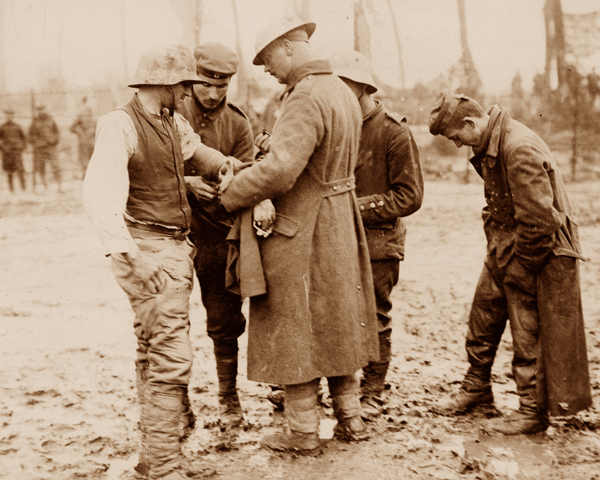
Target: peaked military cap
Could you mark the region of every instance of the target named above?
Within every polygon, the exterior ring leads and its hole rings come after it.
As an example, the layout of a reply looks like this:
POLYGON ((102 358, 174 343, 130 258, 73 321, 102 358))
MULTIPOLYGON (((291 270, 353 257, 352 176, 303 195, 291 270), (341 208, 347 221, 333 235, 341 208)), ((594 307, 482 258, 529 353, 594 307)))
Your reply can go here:
POLYGON ((235 52, 225 45, 217 42, 207 42, 196 47, 194 54, 196 61, 196 66, 197 74, 212 79, 222 79, 230 77, 237 72, 239 61, 239 57, 235 52))

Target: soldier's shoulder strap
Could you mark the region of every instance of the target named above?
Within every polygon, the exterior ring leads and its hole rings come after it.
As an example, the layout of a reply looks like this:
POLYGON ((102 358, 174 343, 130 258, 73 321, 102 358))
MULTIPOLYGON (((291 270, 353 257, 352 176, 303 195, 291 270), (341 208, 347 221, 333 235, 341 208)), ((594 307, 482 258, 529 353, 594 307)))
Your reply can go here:
POLYGON ((394 112, 390 112, 386 110, 385 112, 388 118, 392 119, 394 122, 402 126, 403 125, 407 123, 407 119, 406 117, 394 112))
POLYGON ((244 113, 242 109, 230 102, 227 102, 227 106, 239 114, 244 118, 248 120, 248 116, 244 113))

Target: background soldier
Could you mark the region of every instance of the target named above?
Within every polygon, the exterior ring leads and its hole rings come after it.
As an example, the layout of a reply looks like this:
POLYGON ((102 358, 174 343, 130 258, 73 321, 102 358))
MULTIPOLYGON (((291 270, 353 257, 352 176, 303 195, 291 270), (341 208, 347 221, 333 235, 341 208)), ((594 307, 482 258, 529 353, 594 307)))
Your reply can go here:
POLYGON ((285 413, 290 432, 264 437, 261 444, 269 449, 313 453, 320 449, 317 397, 320 378, 327 377, 337 420, 333 435, 345 441, 359 441, 369 437, 362 419, 356 372, 378 356, 377 331, 372 281, 365 238, 354 191, 354 172, 360 139, 361 117, 358 102, 340 79, 333 75, 328 60, 314 60, 308 41, 315 28, 315 23, 305 23, 293 16, 272 23, 257 36, 254 64, 261 65, 282 84, 287 85, 280 116, 274 128, 266 157, 237 174, 228 186, 224 183, 220 191, 222 204, 230 211, 250 207, 264 199, 272 199, 277 211, 274 234, 262 239, 259 244, 267 288, 267 294, 251 297, 248 343, 248 379, 260 382, 285 386, 285 413))
POLYGON ((2 163, 3 169, 7 174, 9 188, 11 192, 14 192, 13 175, 16 173, 19 179, 22 191, 26 191, 25 172, 22 157, 22 153, 26 147, 26 138, 22 128, 13 121, 15 111, 11 109, 5 110, 6 121, 0 127, 0 149, 2 153, 2 163))
POLYGON ((362 392, 362 411, 365 418, 374 418, 381 413, 384 401, 382 396, 385 386, 385 380, 391 359, 391 293, 398 280, 400 261, 404 259, 404 245, 406 230, 401 218, 412 214, 420 208, 423 197, 423 181, 418 148, 404 117, 387 111, 381 102, 371 97, 377 90, 367 58, 359 52, 349 51, 332 56, 333 70, 351 89, 359 101, 363 117, 360 147, 355 173, 358 202, 368 242, 378 315, 380 358, 363 369, 362 392))
POLYGON ((490 429, 507 435, 536 433, 548 427, 547 415, 571 415, 592 405, 577 260, 582 258, 577 230, 562 179, 552 154, 542 139, 524 125, 512 119, 506 110, 494 104, 487 114, 476 101, 462 95, 441 95, 429 118, 430 133, 444 135, 458 146, 467 145, 473 147, 475 155, 470 161, 483 179, 487 206, 483 210, 484 228, 487 240, 487 256, 477 286, 470 314, 466 344, 469 366, 460 391, 441 402, 436 408, 440 413, 453 413, 468 410, 480 404, 492 404, 491 372, 494 360, 507 320, 510 320, 514 354, 512 368, 519 396, 519 409, 507 417, 491 419, 490 429))
POLYGON ((92 109, 88 106, 85 106, 69 129, 78 137, 78 160, 84 175, 93 152, 94 146, 96 123, 94 118, 92 109))
POLYGON ((46 188, 46 165, 49 164, 52 169, 55 182, 58 184, 58 190, 62 192, 62 179, 57 154, 57 147, 60 137, 60 133, 57 125, 52 117, 46 110, 46 106, 44 104, 36 106, 37 115, 34 118, 28 132, 29 142, 33 148, 33 185, 34 191, 36 184, 36 176, 40 177, 42 183, 46 188))
POLYGON ((191 92, 191 84, 198 81, 192 53, 185 46, 156 46, 142 54, 131 86, 140 90, 129 103, 107 114, 99 120, 95 149, 86 174, 83 191, 84 204, 106 253, 110 257, 115 278, 127 295, 135 314, 134 327, 138 342, 136 365, 136 385, 141 408, 142 449, 137 471, 153 479, 181 480, 196 471, 182 454, 180 442, 194 425, 195 418, 189 402, 188 387, 192 364, 192 350, 189 337, 189 298, 193 285, 193 259, 195 248, 187 237, 191 219, 184 178, 184 160, 192 162, 199 173, 215 181, 222 166, 230 161, 218 152, 203 145, 186 120, 174 111, 191 92))
MULTIPOLYGON (((223 426, 234 426, 244 420, 236 387, 236 380, 238 368, 238 338, 245 331, 245 318, 241 312, 242 300, 240 296, 225 289, 225 275, 227 264, 228 245, 225 240, 233 221, 233 215, 228 213, 218 201, 216 184, 204 178, 190 165, 185 166, 186 181, 197 192, 196 196, 189 193, 188 198, 192 210, 191 239, 198 249, 194 264, 201 289, 202 301, 207 313, 207 328, 209 337, 213 340, 219 385, 219 416, 223 426)), ((192 96, 186 99, 179 111, 190 123, 196 133, 200 135, 204 144, 218 150, 225 155, 234 157, 243 162, 251 162, 254 154, 253 138, 249 120, 239 108, 227 101, 226 96, 232 75, 236 73, 239 60, 237 55, 225 45, 211 41, 195 48, 196 71, 200 81, 194 85, 192 96)))

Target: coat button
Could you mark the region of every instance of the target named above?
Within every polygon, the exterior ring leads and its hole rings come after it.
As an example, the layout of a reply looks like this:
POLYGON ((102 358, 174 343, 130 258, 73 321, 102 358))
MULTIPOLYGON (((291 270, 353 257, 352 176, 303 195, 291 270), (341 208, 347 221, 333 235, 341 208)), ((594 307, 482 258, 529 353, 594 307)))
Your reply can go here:
POLYGON ((338 190, 338 186, 334 186, 332 187, 334 191, 337 191, 338 190))
POLYGON ((362 212, 363 211, 365 210, 365 206, 364 205, 360 205, 359 208, 362 212))
POLYGON ((371 208, 375 208, 376 206, 376 204, 375 203, 371 203, 370 206, 371 208))
POLYGON ((351 182, 347 182, 346 185, 347 187, 351 187, 351 182))
POLYGON ((366 324, 363 322, 360 323, 361 327, 365 327, 366 324))
POLYGON ((378 204, 378 206, 383 206, 384 204, 383 200, 382 202, 381 200, 378 204))
POLYGON ((361 286, 359 285, 357 285, 357 290, 361 291, 359 290, 361 290, 361 286))
POLYGON ((206 125, 205 123, 201 123, 200 126, 201 127, 203 128, 207 126, 206 125))

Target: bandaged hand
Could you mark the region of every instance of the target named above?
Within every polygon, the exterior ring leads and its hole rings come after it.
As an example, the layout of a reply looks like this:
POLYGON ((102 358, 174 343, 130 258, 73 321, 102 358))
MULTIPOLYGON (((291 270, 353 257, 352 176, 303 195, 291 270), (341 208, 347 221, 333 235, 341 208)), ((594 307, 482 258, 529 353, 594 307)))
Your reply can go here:
POLYGON ((254 206, 253 213, 253 223, 258 235, 266 237, 272 232, 274 223, 276 219, 276 211, 270 199, 267 199, 254 206))

